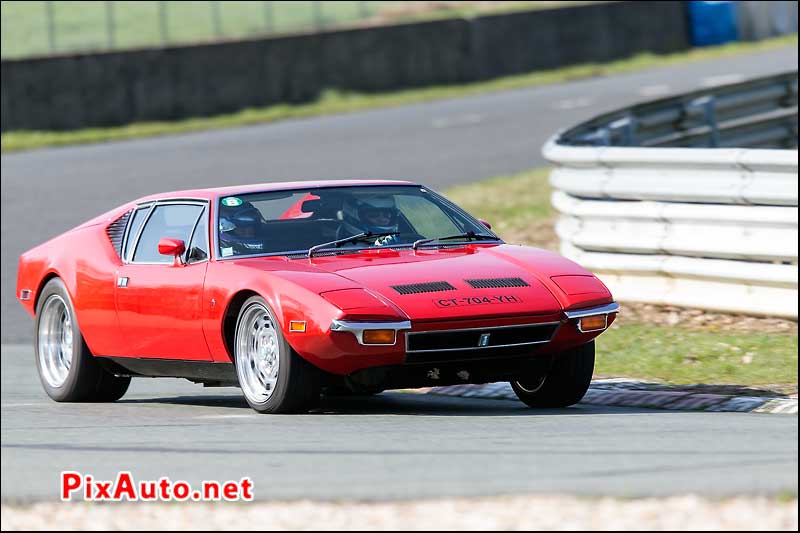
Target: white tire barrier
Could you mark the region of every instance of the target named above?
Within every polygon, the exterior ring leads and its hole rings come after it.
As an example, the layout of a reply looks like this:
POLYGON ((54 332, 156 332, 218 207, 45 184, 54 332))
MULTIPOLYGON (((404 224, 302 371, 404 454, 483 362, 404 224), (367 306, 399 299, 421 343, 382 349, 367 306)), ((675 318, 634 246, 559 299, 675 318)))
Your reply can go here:
POLYGON ((578 146, 560 143, 557 135, 543 147, 544 156, 555 165, 549 180, 554 189, 551 202, 560 215, 555 228, 561 243, 561 253, 595 272, 621 301, 647 302, 797 319, 798 309, 798 150, 730 148, 647 148, 616 146, 578 146))

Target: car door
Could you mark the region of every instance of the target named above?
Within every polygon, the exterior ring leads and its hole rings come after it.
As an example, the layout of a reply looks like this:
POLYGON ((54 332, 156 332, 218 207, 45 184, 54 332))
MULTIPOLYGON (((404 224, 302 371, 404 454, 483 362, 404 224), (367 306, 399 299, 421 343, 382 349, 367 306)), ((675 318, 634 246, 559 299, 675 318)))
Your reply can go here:
POLYGON ((137 213, 140 223, 131 225, 126 241, 124 263, 117 273, 116 294, 117 315, 127 352, 119 355, 136 357, 193 360, 212 360, 202 329, 202 300, 204 283, 209 254, 208 241, 208 206, 206 202, 170 201, 153 203, 144 214, 137 213), (164 238, 179 239, 185 243, 186 252, 178 257, 163 255, 158 252, 158 241, 164 238))

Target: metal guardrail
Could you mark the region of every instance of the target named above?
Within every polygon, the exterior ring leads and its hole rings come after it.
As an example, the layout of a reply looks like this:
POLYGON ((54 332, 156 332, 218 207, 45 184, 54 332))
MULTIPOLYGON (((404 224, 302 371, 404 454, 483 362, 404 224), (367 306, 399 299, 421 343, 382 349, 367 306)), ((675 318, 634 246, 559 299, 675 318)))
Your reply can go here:
POLYGON ((798 72, 788 72, 780 75, 762 78, 657 100, 600 116, 565 132, 560 137, 559 143, 577 146, 631 146, 654 147, 674 146, 691 147, 738 147, 797 148, 797 134, 798 72), (753 132, 760 135, 754 138, 753 132))
POLYGON ((597 117, 551 139, 543 149, 545 157, 556 165, 550 176, 555 191, 551 202, 561 215, 556 227, 563 254, 597 272, 620 300, 639 301, 797 318, 798 314, 798 230, 797 71, 653 101, 597 117))

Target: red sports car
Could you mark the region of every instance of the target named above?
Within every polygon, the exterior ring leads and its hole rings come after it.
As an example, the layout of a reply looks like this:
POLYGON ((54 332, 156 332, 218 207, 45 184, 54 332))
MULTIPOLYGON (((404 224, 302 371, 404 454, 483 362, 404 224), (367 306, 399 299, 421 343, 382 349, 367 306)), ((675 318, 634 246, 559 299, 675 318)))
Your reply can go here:
POLYGON ((576 264, 548 251, 504 243, 488 226, 424 185, 397 181, 320 181, 270 184, 174 192, 145 197, 97 217, 23 254, 18 264, 18 298, 35 320, 35 361, 45 392, 56 401, 113 401, 122 397, 135 376, 182 377, 207 386, 240 386, 248 403, 257 411, 266 413, 305 412, 318 402, 321 394, 369 394, 391 389, 509 380, 520 399, 532 407, 564 407, 580 401, 589 386, 594 366, 594 338, 611 325, 619 308, 602 282, 576 264))

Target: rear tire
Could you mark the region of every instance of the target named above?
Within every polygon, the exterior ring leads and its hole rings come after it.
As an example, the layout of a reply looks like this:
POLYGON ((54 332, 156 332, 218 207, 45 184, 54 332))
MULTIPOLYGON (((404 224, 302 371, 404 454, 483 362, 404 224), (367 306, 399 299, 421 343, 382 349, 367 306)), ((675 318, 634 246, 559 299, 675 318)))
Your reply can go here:
POLYGON ((595 354, 595 343, 593 341, 554 356, 553 364, 546 375, 522 376, 517 380, 511 382, 511 386, 519 399, 531 407, 538 408, 556 408, 565 407, 576 404, 583 398, 589 387, 593 373, 595 354))
POLYGON ((295 352, 288 343, 274 314, 262 297, 254 296, 244 302, 237 321, 234 346, 234 358, 239 384, 248 403, 256 412, 273 414, 306 412, 318 404, 320 399, 320 380, 319 371, 295 352))
POLYGON ((130 385, 130 377, 117 377, 104 369, 94 357, 87 346, 78 326, 73 306, 65 286, 59 278, 53 278, 44 287, 39 297, 36 312, 34 335, 34 347, 36 367, 45 392, 56 402, 109 402, 118 400, 124 395, 130 385))

